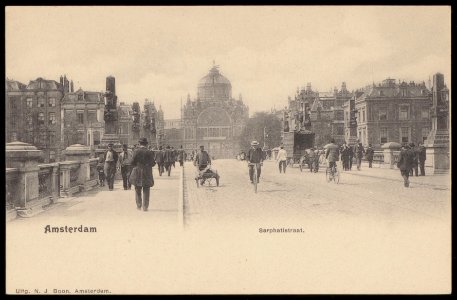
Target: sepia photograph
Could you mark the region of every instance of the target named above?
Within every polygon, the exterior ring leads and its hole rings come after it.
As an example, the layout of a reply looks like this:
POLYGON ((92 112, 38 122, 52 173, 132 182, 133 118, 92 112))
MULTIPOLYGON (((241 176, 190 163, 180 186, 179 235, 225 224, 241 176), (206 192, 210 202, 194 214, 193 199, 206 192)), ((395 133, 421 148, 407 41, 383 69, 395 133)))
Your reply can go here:
POLYGON ((5 6, 5 208, 6 294, 61 295, 237 295, 292 294, 303 295, 380 294, 427 295, 452 293, 451 182, 451 6, 229 6, 5 6))

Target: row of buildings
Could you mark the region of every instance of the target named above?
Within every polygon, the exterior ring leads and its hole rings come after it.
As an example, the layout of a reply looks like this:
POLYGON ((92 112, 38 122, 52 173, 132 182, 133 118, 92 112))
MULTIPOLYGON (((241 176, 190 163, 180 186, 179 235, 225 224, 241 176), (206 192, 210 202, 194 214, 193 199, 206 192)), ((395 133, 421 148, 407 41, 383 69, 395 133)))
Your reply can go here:
MULTIPOLYGON (((372 144, 376 149, 388 142, 407 143, 413 142, 417 143, 426 141, 432 128, 432 117, 434 109, 434 99, 442 101, 444 106, 448 108, 449 98, 449 91, 444 82, 444 76, 438 73, 433 76, 433 86, 427 87, 425 83, 407 82, 388 78, 377 84, 373 84, 350 92, 343 81, 340 89, 335 88, 333 92, 320 93, 312 90, 310 82, 304 89, 297 89, 294 99, 289 98, 288 105, 282 113, 283 132, 309 132, 315 135, 314 144, 319 147, 327 144, 330 138, 335 138, 336 142, 340 144, 344 142, 353 143, 358 139, 365 145, 372 144)), ((448 129, 449 125, 445 120, 441 127, 448 129)))
MULTIPOLYGON (((44 152, 44 160, 47 162, 60 161, 62 150, 73 144, 82 144, 90 146, 94 149, 101 144, 105 136, 107 115, 107 97, 106 92, 85 91, 80 88, 74 92, 74 85, 65 76, 61 76, 60 82, 39 78, 32 80, 26 85, 18 81, 6 79, 5 106, 6 117, 5 132, 6 142, 20 141, 32 144, 44 152)), ((145 136, 156 143, 162 143, 163 131, 163 112, 160 107, 156 109, 154 102, 145 99, 142 112, 138 101, 132 105, 121 102, 116 106, 115 132, 120 143, 136 144, 140 136, 145 136)), ((108 76, 106 90, 115 92, 115 77, 108 76)))
POLYGON ((121 144, 135 145, 140 137, 146 137, 154 147, 168 145, 178 148, 182 146, 187 151, 192 151, 203 145, 217 158, 231 158, 240 151, 238 140, 244 129, 249 116, 247 107, 243 102, 241 94, 237 100, 232 97, 232 87, 230 81, 220 73, 217 66, 213 65, 208 74, 200 79, 197 88, 197 96, 193 99, 188 95, 187 100, 181 108, 181 118, 174 120, 164 120, 164 114, 161 107, 157 109, 154 103, 146 99, 141 107, 139 101, 132 104, 117 101, 114 76, 106 77, 106 88, 104 92, 86 91, 80 88, 74 92, 74 85, 65 76, 61 76, 60 82, 38 78, 27 85, 14 80, 6 79, 6 116, 6 142, 20 141, 32 144, 44 152, 44 160, 48 162, 59 161, 63 149, 73 144, 82 144, 90 146, 94 149, 110 141, 117 141, 121 144))

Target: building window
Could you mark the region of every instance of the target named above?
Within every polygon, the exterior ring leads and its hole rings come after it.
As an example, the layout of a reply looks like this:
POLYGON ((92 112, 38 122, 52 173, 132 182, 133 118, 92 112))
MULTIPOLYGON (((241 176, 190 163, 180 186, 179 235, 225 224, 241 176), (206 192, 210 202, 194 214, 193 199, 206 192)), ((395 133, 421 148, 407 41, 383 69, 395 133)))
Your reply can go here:
POLYGON ((54 132, 50 132, 49 135, 49 142, 51 146, 54 146, 56 142, 55 134, 54 132))
POLYGON ((400 129, 400 133, 401 143, 408 143, 410 141, 409 136, 409 129, 411 128, 407 127, 401 127, 400 129))
POLYGON ((40 112, 38 115, 38 124, 40 125, 44 125, 45 121, 45 117, 43 112, 40 112))
POLYGON ((94 123, 98 122, 97 117, 97 111, 95 110, 88 110, 88 116, 87 114, 88 122, 93 123, 94 123))
POLYGON ((17 106, 16 99, 11 99, 10 104, 11 111, 12 110, 16 110, 17 108, 17 106))
POLYGON ((403 105, 399 107, 399 120, 408 120, 409 118, 409 106, 405 105, 403 105))
POLYGON ((49 107, 55 107, 56 105, 56 99, 54 98, 50 98, 49 101, 49 107))
POLYGON ((385 108, 379 108, 378 112, 379 120, 382 121, 387 120, 387 109, 385 108))
POLYGON ((27 107, 32 108, 33 106, 33 99, 32 98, 28 98, 26 99, 27 107))
POLYGON ((380 143, 382 144, 387 143, 388 137, 387 132, 387 128, 381 128, 380 131, 380 143))
POLYGON ((407 90, 406 89, 402 89, 401 92, 402 97, 406 97, 407 95, 407 90))
POLYGON ((337 135, 344 135, 344 125, 342 124, 338 124, 337 127, 337 135))
POLYGON ((429 108, 424 107, 423 109, 422 107, 421 114, 422 119, 427 119, 427 121, 430 117, 429 112, 429 108))
POLYGON ((83 94, 78 94, 78 101, 82 101, 83 99, 83 94))
POLYGON ((52 113, 49 113, 49 124, 51 125, 56 124, 56 114, 54 112, 50 112, 52 113))
POLYGON ((362 119, 363 117, 362 121, 365 122, 366 120, 365 108, 364 110, 363 108, 362 113, 362 119))
POLYGON ((346 117, 345 115, 345 120, 346 122, 345 121, 346 126, 349 126, 349 121, 350 123, 349 116, 349 112, 346 111, 345 113, 346 117))
POLYGON ((84 124, 84 111, 82 110, 78 110, 77 112, 77 116, 78 124, 84 124))
POLYGON ((126 123, 123 123, 121 129, 122 127, 122 131, 121 134, 128 134, 128 125, 130 124, 126 123))
POLYGON ((45 99, 43 98, 39 98, 38 101, 38 107, 45 107, 45 99))
POLYGON ((422 129, 422 139, 424 143, 426 141, 430 131, 430 128, 426 127, 425 127, 423 128, 422 129))

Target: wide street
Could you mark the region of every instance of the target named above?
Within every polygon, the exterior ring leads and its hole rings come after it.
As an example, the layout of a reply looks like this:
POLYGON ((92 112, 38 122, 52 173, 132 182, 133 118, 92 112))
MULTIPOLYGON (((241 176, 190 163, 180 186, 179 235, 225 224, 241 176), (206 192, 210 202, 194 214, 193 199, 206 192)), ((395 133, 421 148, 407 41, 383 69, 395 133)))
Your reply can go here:
POLYGON ((133 191, 123 191, 121 181, 117 181, 113 192, 108 191, 106 186, 61 201, 40 214, 28 219, 17 219, 7 223, 7 265, 10 271, 7 279, 9 286, 28 289, 33 293, 63 289, 108 289, 112 294, 126 293, 374 293, 440 292, 449 285, 451 252, 450 191, 448 174, 411 178, 411 188, 404 188, 398 171, 364 168, 342 173, 339 185, 325 182, 324 167, 316 174, 290 167, 285 174, 280 174, 274 161, 265 161, 257 195, 248 179, 246 162, 231 160, 214 160, 213 166, 220 174, 220 187, 206 186, 197 188, 194 178, 195 167, 187 161, 184 168, 184 215, 179 209, 180 166, 172 170, 172 176, 159 177, 154 167, 155 183, 148 212, 137 211, 133 191), (97 233, 44 233, 46 226, 92 226, 97 228, 97 233), (300 232, 272 232, 283 229, 300 229, 300 232))
POLYGON ((188 195, 187 200, 189 214, 186 219, 189 225, 199 222, 212 222, 216 225, 225 222, 242 222, 250 224, 272 224, 277 221, 297 222, 343 220, 364 222, 368 220, 385 223, 426 221, 447 222, 450 215, 450 184, 448 175, 410 177, 411 188, 404 188, 399 170, 382 169, 378 167, 370 168, 364 164, 359 172, 354 165, 351 171, 341 172, 339 185, 325 180, 325 166, 321 166, 319 173, 311 173, 307 170, 300 171, 298 167, 288 167, 286 173, 279 173, 277 162, 265 161, 262 171, 257 193, 254 193, 253 185, 249 182, 247 162, 231 160, 214 160, 213 166, 221 176, 219 187, 205 185, 204 187, 197 188, 194 178, 194 167, 188 162, 185 170, 188 195))

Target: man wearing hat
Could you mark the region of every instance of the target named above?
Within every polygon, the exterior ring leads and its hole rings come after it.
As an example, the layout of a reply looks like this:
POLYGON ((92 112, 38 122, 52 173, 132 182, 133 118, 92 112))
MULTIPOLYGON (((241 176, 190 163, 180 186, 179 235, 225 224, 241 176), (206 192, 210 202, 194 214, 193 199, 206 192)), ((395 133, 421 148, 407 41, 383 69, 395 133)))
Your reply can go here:
POLYGON ((195 167, 196 165, 200 171, 205 169, 208 165, 211 165, 211 159, 208 153, 204 150, 204 146, 202 144, 200 147, 200 152, 197 153, 195 157, 194 163, 195 167))
POLYGON ((357 170, 361 171, 361 164, 363 156, 365 152, 364 148, 362 145, 362 144, 358 138, 355 146, 354 147, 354 155, 356 159, 357 165, 357 170))
POLYGON ((170 176, 171 171, 171 167, 173 164, 175 160, 173 153, 173 151, 169 145, 167 145, 164 154, 164 161, 165 169, 168 173, 168 176, 170 176))
POLYGON ((108 149, 105 154, 105 159, 104 172, 106 176, 106 180, 108 184, 109 190, 112 191, 113 189, 114 179, 116 171, 116 167, 118 159, 118 153, 114 150, 113 149, 113 144, 111 143, 109 144, 108 145, 108 149))
POLYGON ((400 170, 402 176, 404 180, 404 187, 409 187, 410 182, 409 181, 410 170, 411 170, 413 162, 413 153, 410 149, 410 146, 407 144, 403 144, 398 158, 397 166, 400 170))
POLYGON ((153 176, 152 172, 152 168, 155 164, 154 156, 153 152, 147 149, 148 142, 146 138, 141 138, 139 141, 139 146, 133 155, 132 160, 132 164, 133 168, 129 179, 130 183, 135 186, 136 203, 138 211, 139 210, 147 211, 149 205, 150 189, 154 184, 153 176))
POLYGON ((127 144, 123 144, 123 150, 119 155, 119 164, 118 171, 120 168, 123 180, 123 184, 124 190, 131 189, 131 184, 128 180, 131 170, 131 161, 133 154, 131 150, 129 149, 127 144))
POLYGON ((249 149, 246 160, 247 160, 249 166, 249 175, 251 183, 253 183, 254 165, 249 165, 250 164, 258 164, 257 167, 257 182, 259 182, 259 180, 261 172, 261 166, 263 163, 264 158, 262 149, 259 147, 259 143, 256 141, 252 141, 251 144, 251 149, 249 149))
POLYGON ((162 176, 162 174, 164 171, 164 152, 161 145, 160 147, 159 145, 159 149, 155 152, 155 162, 157 163, 159 172, 159 176, 162 176))

